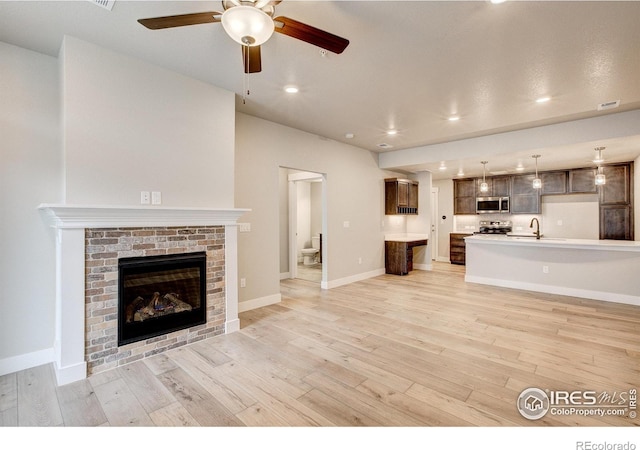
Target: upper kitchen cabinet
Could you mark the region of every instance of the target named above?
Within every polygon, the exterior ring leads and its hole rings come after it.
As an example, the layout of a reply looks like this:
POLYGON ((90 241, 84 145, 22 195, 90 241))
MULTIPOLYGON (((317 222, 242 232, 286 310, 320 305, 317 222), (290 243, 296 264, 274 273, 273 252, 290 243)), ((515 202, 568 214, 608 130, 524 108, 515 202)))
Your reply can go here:
POLYGON ((511 189, 510 212, 513 214, 540 214, 541 210, 540 205, 540 189, 533 189, 533 180, 536 176, 533 174, 515 175, 511 177, 511 189))
POLYGON ((480 178, 476 179, 476 192, 478 197, 506 197, 510 195, 510 191, 511 185, 509 176, 494 176, 490 177, 486 177, 485 179, 488 186, 488 192, 481 192, 480 187, 484 179, 480 178))
POLYGON ((555 171, 543 172, 539 175, 542 181, 542 186, 541 195, 550 195, 565 194, 568 192, 567 183, 567 170, 563 171, 555 171))
POLYGON ((601 167, 606 178, 606 183, 600 187, 599 196, 601 205, 621 204, 629 204, 631 201, 632 166, 629 162, 622 164, 616 164, 608 165, 601 167))
POLYGON ((568 172, 569 193, 596 193, 597 189, 595 183, 595 178, 596 170, 592 168, 585 168, 581 169, 573 169, 568 172))
POLYGON ((418 182, 406 179, 390 178, 385 180, 385 215, 418 215, 418 182))
POLYGON ((453 179, 454 187, 454 215, 472 214, 476 215, 476 179, 469 178, 471 179, 453 179))

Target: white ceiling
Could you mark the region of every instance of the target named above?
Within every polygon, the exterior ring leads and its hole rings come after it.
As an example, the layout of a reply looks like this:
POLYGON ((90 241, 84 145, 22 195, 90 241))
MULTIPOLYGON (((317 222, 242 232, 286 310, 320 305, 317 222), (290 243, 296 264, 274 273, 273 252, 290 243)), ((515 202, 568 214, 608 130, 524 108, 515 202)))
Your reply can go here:
MULTIPOLYGON (((248 76, 249 96, 242 103, 243 73, 240 47, 227 36, 219 23, 152 31, 138 24, 136 19, 185 13, 223 10, 220 1, 116 1, 111 11, 86 1, 0 1, 0 41, 57 57, 65 33, 213 84, 237 93, 237 110, 325 137, 378 152, 405 149, 522 129, 640 108, 640 2, 510 1, 496 6, 488 1, 282 1, 275 12, 349 39, 351 43, 343 53, 322 55, 317 47, 277 33, 262 47, 262 72, 248 76), (602 112, 596 110, 597 104, 620 99, 619 108, 602 112), (301 89, 297 95, 284 94, 284 85, 295 84, 301 89), (551 96, 551 101, 541 104, 534 102, 540 96, 551 96), (391 127, 399 132, 394 137, 385 134, 391 127), (453 113, 461 118, 454 123, 447 120, 453 113), (380 149, 381 142, 390 145, 391 149, 380 149)), ((630 160, 640 155, 640 135, 606 142, 608 160, 630 160)), ((558 165, 588 165, 588 150, 597 143, 587 142, 561 149, 558 165)), ((492 161, 491 171, 513 170, 519 159, 531 160, 530 155, 504 154, 499 161, 492 161)), ((431 170, 440 178, 436 163, 407 166, 405 170, 431 170)), ((482 155, 478 155, 476 165, 480 172, 482 155)), ((451 168, 460 161, 444 161, 451 168)))

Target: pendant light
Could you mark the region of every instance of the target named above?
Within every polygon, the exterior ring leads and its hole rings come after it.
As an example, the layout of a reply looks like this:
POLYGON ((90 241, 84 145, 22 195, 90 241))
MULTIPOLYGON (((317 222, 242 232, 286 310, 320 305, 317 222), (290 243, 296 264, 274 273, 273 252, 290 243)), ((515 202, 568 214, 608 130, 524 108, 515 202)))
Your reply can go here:
POLYGON ((596 159, 593 160, 598 165, 597 172, 595 178, 595 185, 600 186, 606 184, 606 178, 601 165, 600 165, 604 160, 602 157, 602 151, 606 147, 598 147, 594 149, 597 153, 596 159))
POLYGON ((483 164, 483 180, 480 186, 480 191, 483 193, 485 193, 489 191, 488 185, 486 182, 486 172, 485 174, 486 164, 489 162, 487 161, 482 161, 481 164, 483 164))
POLYGON ((541 189, 542 185, 542 181, 539 177, 538 174, 538 164, 537 166, 538 158, 542 155, 531 155, 533 156, 531 157, 535 159, 535 177, 533 181, 533 188, 536 189, 541 189))

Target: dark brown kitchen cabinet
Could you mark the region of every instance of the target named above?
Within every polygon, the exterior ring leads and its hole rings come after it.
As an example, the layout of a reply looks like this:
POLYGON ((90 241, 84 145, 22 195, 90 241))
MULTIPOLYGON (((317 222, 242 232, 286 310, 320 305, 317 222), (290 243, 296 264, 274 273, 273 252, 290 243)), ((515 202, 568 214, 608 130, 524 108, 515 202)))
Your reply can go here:
POLYGON ((476 179, 454 179, 454 214, 458 215, 469 214, 476 214, 476 179))
POLYGON ((600 205, 600 239, 625 240, 633 240, 633 224, 632 209, 630 205, 600 205))
POLYGON ((450 264, 466 265, 466 247, 464 238, 472 235, 469 233, 450 233, 450 264))
POLYGON ((542 181, 542 186, 541 195, 550 195, 565 194, 568 192, 567 185, 567 171, 551 171, 549 172, 544 172, 539 174, 542 181))
POLYGON ((631 202, 631 190, 632 178, 631 173, 634 167, 629 163, 617 164, 603 166, 602 168, 606 178, 606 184, 600 187, 599 196, 601 205, 622 204, 627 204, 631 202))
POLYGON ((625 163, 608 165, 601 167, 606 178, 606 184, 599 186, 599 207, 600 239, 634 240, 633 201, 633 163, 625 163))
POLYGON ((484 178, 477 178, 475 192, 478 197, 506 197, 510 195, 510 189, 511 185, 509 176, 494 176, 490 177, 485 177, 484 179, 488 186, 488 190, 485 192, 481 192, 480 188, 484 178))
POLYGON ((385 274, 406 275, 413 270, 413 248, 419 246, 426 246, 429 240, 425 239, 424 240, 402 241, 385 241, 385 274))
POLYGON ((385 215, 418 215, 418 182, 410 180, 394 178, 385 179, 385 215))
POLYGON ((509 176, 494 176, 496 177, 491 177, 492 183, 491 195, 497 197, 509 197, 511 190, 511 184, 509 176))
POLYGON ((596 169, 592 168, 585 168, 581 169, 573 169, 568 172, 569 193, 596 193, 597 189, 595 183, 595 179, 596 169))
POLYGON ((536 176, 533 174, 524 174, 511 177, 511 189, 510 212, 513 214, 540 214, 540 189, 533 189, 533 180, 536 176))

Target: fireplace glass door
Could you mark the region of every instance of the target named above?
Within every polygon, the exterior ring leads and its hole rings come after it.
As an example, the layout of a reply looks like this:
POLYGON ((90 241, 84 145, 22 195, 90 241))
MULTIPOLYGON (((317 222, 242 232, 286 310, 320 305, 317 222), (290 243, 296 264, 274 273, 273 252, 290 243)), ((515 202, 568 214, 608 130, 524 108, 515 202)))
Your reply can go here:
POLYGON ((118 346, 142 340, 198 325, 206 323, 206 252, 129 258, 121 258, 118 263, 119 275, 118 346))

